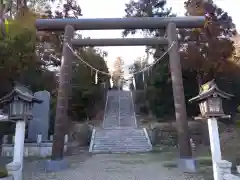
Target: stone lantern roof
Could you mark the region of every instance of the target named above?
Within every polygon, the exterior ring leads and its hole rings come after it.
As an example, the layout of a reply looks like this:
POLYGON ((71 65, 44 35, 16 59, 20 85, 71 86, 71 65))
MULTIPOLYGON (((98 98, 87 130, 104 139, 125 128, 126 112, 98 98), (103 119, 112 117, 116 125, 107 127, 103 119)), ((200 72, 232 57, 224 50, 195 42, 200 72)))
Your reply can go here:
POLYGON ((215 82, 215 80, 211 80, 213 81, 210 81, 202 85, 200 89, 200 93, 197 96, 190 99, 189 102, 193 102, 196 101, 194 102, 202 101, 212 96, 212 97, 216 97, 218 96, 223 98, 224 99, 229 99, 234 96, 234 95, 227 93, 219 89, 215 82))
POLYGON ((18 83, 16 83, 12 91, 0 99, 0 103, 3 104, 8 103, 14 100, 14 98, 18 98, 26 102, 41 103, 42 101, 36 98, 35 97, 30 89, 27 87, 18 83))

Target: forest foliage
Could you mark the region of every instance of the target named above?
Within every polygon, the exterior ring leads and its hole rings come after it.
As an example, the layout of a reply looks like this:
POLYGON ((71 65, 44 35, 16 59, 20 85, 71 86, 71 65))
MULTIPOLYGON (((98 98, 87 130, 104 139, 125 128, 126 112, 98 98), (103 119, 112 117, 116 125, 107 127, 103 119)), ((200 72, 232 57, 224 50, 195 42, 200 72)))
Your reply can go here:
MULTIPOLYGON (((188 102, 188 99, 198 94, 200 86, 208 81, 215 79, 217 83, 222 89, 234 94, 235 97, 230 104, 226 105, 227 112, 233 115, 236 111, 236 108, 239 104, 240 93, 239 89, 240 85, 238 81, 240 75, 239 72, 239 54, 237 50, 239 47, 235 46, 233 39, 237 36, 235 24, 230 16, 219 7, 211 1, 206 2, 202 0, 188 0, 184 2, 186 12, 185 16, 205 16, 207 20, 205 25, 203 28, 191 29, 178 29, 180 49, 179 49, 181 60, 184 87, 186 102, 188 102)), ((135 89, 140 90, 144 90, 147 98, 146 105, 148 109, 152 111, 157 117, 174 116, 174 111, 172 89, 171 78, 169 68, 168 56, 165 56, 150 69, 150 74, 145 72, 144 77, 140 74, 134 78, 136 85, 135 89)), ((135 1, 131 0, 125 7, 126 17, 142 17, 146 16, 155 17, 166 17, 175 16, 175 15, 171 8, 166 8, 166 0, 141 0, 135 1)), ((167 50, 167 47, 146 47, 147 53, 153 53, 155 61, 167 50)), ((140 30, 140 32, 153 37, 164 36, 166 33, 165 29, 157 30, 152 30, 140 30)), ((133 72, 139 71, 144 64, 149 64, 145 58, 145 62, 135 61, 131 68, 132 73, 133 72)), ((187 112, 189 116, 194 116, 199 113, 197 107, 187 103, 187 112)), ((126 30, 122 32, 125 37, 129 34, 134 34, 138 31, 126 30)))
MULTIPOLYGON (((5 11, 5 15, 10 23, 8 28, 8 32, 1 36, 0 45, 0 68, 0 80, 2 88, 0 90, 0 96, 3 96, 11 90, 13 82, 16 81, 29 86, 33 91, 48 90, 51 94, 51 113, 52 125, 53 123, 55 114, 57 91, 59 80, 59 71, 62 48, 63 32, 37 32, 34 26, 34 22, 36 18, 77 18, 81 16, 82 12, 80 6, 76 0, 67 0, 64 4, 58 4, 55 11, 51 7, 54 1, 44 0, 13 0, 8 4, 4 5, 9 7, 5 11)), ((74 57, 72 87, 72 93, 69 99, 69 115, 72 120, 77 121, 83 121, 96 115, 102 105, 102 84, 104 83, 106 87, 109 86, 109 77, 101 74, 98 75, 98 81, 95 80, 95 72, 85 65, 77 58, 73 56, 74 57)), ((103 71, 108 72, 108 69, 105 60, 106 53, 96 48, 90 47, 76 49, 78 54, 80 54, 83 59, 92 66, 103 71)), ((81 35, 76 33, 75 36, 80 37, 81 35)))
MULTIPOLYGON (((74 0, 68 0, 64 3, 57 6, 56 11, 51 8, 53 1, 43 0, 11 0, 9 4, 6 4, 4 10, 11 25, 9 28, 9 33, 1 36, 0 47, 0 54, 1 74, 0 78, 3 88, 0 89, 0 96, 4 95, 11 89, 13 81, 18 81, 30 86, 34 92, 45 89, 51 92, 52 98, 52 119, 54 119, 58 82, 58 73, 60 62, 62 48, 63 32, 37 32, 34 26, 35 19, 39 17, 44 18, 79 18, 82 14, 81 4, 74 0)), ((179 36, 181 61, 183 70, 183 77, 186 100, 198 93, 198 87, 202 84, 214 78, 223 89, 236 95, 234 99, 234 106, 228 110, 234 113, 240 99, 239 68, 239 47, 235 47, 233 39, 236 34, 236 29, 231 17, 219 7, 212 2, 205 3, 201 0, 187 0, 184 4, 186 11, 186 16, 205 15, 208 20, 204 28, 194 29, 179 29, 179 36)), ((94 117, 99 110, 102 100, 101 83, 106 83, 105 87, 109 87, 109 76, 98 73, 98 83, 95 83, 95 72, 85 65, 84 66, 79 59, 75 58, 74 63, 72 85, 73 92, 70 99, 69 114, 72 120, 81 121, 87 118, 94 117), (98 107, 90 108, 95 105, 98 107)), ((167 55, 144 75, 144 83, 142 74, 135 75, 136 85, 137 89, 144 89, 147 97, 147 104, 154 114, 159 117, 166 115, 173 115, 174 110, 172 92, 172 88, 167 55)), ((135 1, 131 0, 126 6, 126 17, 140 17, 144 16, 155 17, 165 17, 176 16, 171 8, 166 8, 166 0, 141 0, 135 1)), ((108 72, 108 68, 104 59, 107 54, 96 48, 90 47, 76 49, 78 53, 92 66, 103 71, 108 72)), ((167 47, 151 46, 153 47, 146 47, 146 51, 156 59, 162 55, 167 49, 167 47)), ((155 30, 139 30, 144 34, 148 36, 157 37, 166 35, 165 29, 155 30)), ((131 72, 135 72, 148 64, 148 62, 141 61, 136 60, 131 68, 131 72)), ((187 104, 188 115, 196 115, 197 109, 191 105, 187 104)), ((137 30, 125 30, 122 35, 135 34, 137 30)), ((76 38, 81 34, 75 34, 76 38)))

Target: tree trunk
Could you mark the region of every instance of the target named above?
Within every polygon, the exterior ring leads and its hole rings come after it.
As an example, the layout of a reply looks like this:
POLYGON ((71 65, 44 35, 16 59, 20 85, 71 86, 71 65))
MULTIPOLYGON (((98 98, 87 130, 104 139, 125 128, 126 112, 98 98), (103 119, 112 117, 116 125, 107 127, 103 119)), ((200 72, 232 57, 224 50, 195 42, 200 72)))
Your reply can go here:
POLYGON ((23 0, 23 5, 26 9, 27 7, 27 0, 23 0))
POLYGON ((18 13, 20 9, 20 6, 21 0, 17 0, 16 9, 18 13))
POLYGON ((13 135, 8 135, 7 138, 7 142, 8 144, 12 144, 13 142, 13 135))
POLYGON ((3 0, 0 0, 0 31, 1 29, 0 33, 2 33, 0 35, 3 36, 4 36, 4 31, 5 33, 4 29, 5 31, 4 27, 5 28, 4 22, 3 18, 4 20, 3 15, 4 8, 3 5, 3 0))
POLYGON ((202 122, 202 143, 207 146, 211 145, 210 144, 209 134, 207 121, 203 121, 205 122, 202 122))
POLYGON ((200 92, 200 89, 203 83, 202 78, 200 72, 197 72, 197 81, 199 90, 200 92))
POLYGON ((0 135, 0 156, 1 158, 2 151, 3 139, 4 135, 0 135))

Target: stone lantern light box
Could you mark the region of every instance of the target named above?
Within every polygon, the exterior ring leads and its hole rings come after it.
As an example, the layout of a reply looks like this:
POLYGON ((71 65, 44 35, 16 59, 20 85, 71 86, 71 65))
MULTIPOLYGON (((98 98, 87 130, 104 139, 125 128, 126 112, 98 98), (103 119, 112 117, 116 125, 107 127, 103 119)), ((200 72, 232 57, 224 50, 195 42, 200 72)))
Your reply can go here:
POLYGON ((206 118, 213 117, 221 117, 225 116, 223 109, 222 102, 223 99, 229 99, 234 96, 219 89, 216 84, 214 80, 212 80, 201 86, 200 91, 200 93, 195 97, 189 100, 189 102, 195 102, 199 103, 199 106, 202 117, 206 118))
POLYGON ((26 117, 26 120, 31 119, 32 119, 32 112, 33 104, 36 103, 42 103, 42 101, 34 97, 33 92, 27 87, 18 83, 16 83, 12 91, 11 92, 0 99, 0 104, 4 104, 4 105, 8 106, 8 114, 9 120, 15 121, 20 120, 24 120, 26 117))

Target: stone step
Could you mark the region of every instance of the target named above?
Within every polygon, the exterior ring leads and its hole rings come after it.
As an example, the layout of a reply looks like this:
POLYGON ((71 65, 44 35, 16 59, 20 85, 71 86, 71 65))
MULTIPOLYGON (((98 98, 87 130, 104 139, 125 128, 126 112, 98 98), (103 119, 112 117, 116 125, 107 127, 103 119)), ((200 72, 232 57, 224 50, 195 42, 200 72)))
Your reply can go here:
POLYGON ((96 145, 101 146, 147 146, 149 145, 145 143, 147 142, 136 143, 132 143, 120 142, 121 143, 117 142, 119 143, 113 142, 106 142, 104 143, 96 142, 95 141, 94 146, 98 146, 96 145))
POLYGON ((145 148, 149 147, 150 148, 149 144, 140 144, 136 145, 135 143, 135 145, 129 144, 107 144, 103 145, 99 144, 95 144, 92 146, 97 148, 106 147, 112 147, 127 148, 125 147, 130 148, 134 148, 147 147, 145 148))
POLYGON ((100 135, 105 134, 112 134, 116 135, 114 134, 127 135, 125 134, 130 135, 142 135, 145 133, 143 131, 139 132, 140 131, 133 132, 135 131, 126 131, 116 130, 112 131, 110 128, 106 130, 108 130, 108 132, 96 132, 100 135))
POLYGON ((96 133, 96 137, 109 137, 109 136, 118 138, 125 137, 136 138, 144 136, 145 134, 144 132, 140 133, 131 133, 125 132, 127 133, 123 133, 115 132, 117 133, 111 132, 107 132, 109 133, 96 133))
POLYGON ((109 152, 113 153, 134 152, 147 152, 152 150, 152 147, 148 139, 145 134, 143 129, 129 128, 122 128, 116 129, 118 128, 114 129, 100 129, 96 130, 95 136, 93 140, 93 144, 91 152, 96 153, 105 153, 109 152))
POLYGON ((91 152, 96 153, 129 153, 144 152, 149 152, 153 149, 115 149, 109 148, 111 149, 95 149, 91 152))
MULTIPOLYGON (((109 131, 107 133, 111 132, 111 130, 115 132, 113 133, 120 132, 125 132, 123 133, 127 132, 140 133, 142 132, 142 129, 135 128, 131 127, 126 128, 124 127, 125 128, 121 127, 114 127, 116 128, 108 129, 109 131)), ((99 133, 101 133, 100 131, 99 133)))
POLYGON ((139 141, 135 142, 131 141, 123 141, 125 140, 119 141, 112 141, 114 140, 108 141, 106 140, 102 141, 94 140, 94 143, 97 144, 104 144, 102 143, 109 144, 114 144, 112 143, 117 144, 121 144, 122 143, 129 144, 127 143, 135 145, 133 144, 141 144, 146 143, 147 138, 146 140, 145 138, 145 142, 143 141, 139 141))
POLYGON ((113 136, 109 135, 102 135, 102 136, 98 134, 95 134, 95 138, 98 139, 99 139, 99 138, 104 140, 105 139, 109 139, 109 138, 117 140, 128 140, 126 139, 134 140, 132 139, 137 140, 146 139, 145 134, 143 134, 140 136, 135 136, 137 135, 133 136, 129 136, 131 135, 129 133, 126 137, 125 135, 123 136, 111 135, 113 136))
POLYGON ((132 147, 124 146, 126 147, 114 146, 103 146, 105 147, 99 146, 95 146, 94 145, 93 150, 103 150, 108 149, 112 150, 110 149, 115 150, 122 150, 127 149, 132 150, 130 149, 134 150, 132 149, 137 149, 145 151, 146 149, 150 150, 152 149, 146 146, 132 147))
POLYGON ((126 137, 110 136, 96 136, 95 134, 95 141, 101 141, 110 140, 117 141, 115 140, 122 141, 132 141, 130 142, 135 141, 139 142, 137 141, 142 141, 143 139, 143 141, 147 139, 144 134, 143 136, 142 134, 142 137, 126 137))
POLYGON ((129 139, 131 140, 123 139, 114 139, 110 138, 112 139, 108 138, 110 139, 104 138, 95 138, 95 140, 94 138, 95 142, 117 142, 115 141, 120 142, 131 142, 135 141, 137 143, 144 142, 148 139, 144 138, 138 138, 140 139, 133 138, 129 139))
POLYGON ((113 152, 111 153, 116 152, 149 152, 152 150, 150 149, 141 149, 143 148, 139 149, 118 149, 108 148, 110 149, 104 148, 106 149, 93 149, 93 151, 91 151, 96 153, 97 152, 113 152))
POLYGON ((96 144, 92 147, 95 148, 120 148, 120 149, 124 148, 122 149, 127 148, 131 148, 129 149, 134 148, 149 148, 149 145, 129 145, 131 144, 127 145, 123 145, 125 144, 119 145, 121 144, 116 145, 112 144, 113 145, 103 145, 97 144, 99 145, 96 144))
POLYGON ((102 147, 104 146, 99 147, 95 147, 94 145, 93 150, 97 149, 101 150, 99 149, 109 149, 116 150, 131 149, 143 149, 143 150, 147 149, 151 149, 152 148, 146 146, 142 147, 144 146, 138 147, 126 147, 128 146, 124 147, 112 146, 106 146, 102 147))
POLYGON ((105 137, 106 138, 99 137, 97 138, 95 138, 94 141, 97 142, 117 142, 115 141, 120 142, 131 142, 135 141, 137 143, 142 142, 144 142, 148 139, 144 137, 138 138, 124 139, 114 138, 113 140, 113 137, 109 138, 105 137))
POLYGON ((126 146, 130 146, 134 147, 138 146, 136 147, 145 146, 149 146, 146 142, 145 144, 143 143, 135 144, 137 143, 133 144, 131 143, 127 143, 121 142, 123 143, 108 143, 104 144, 98 143, 94 144, 94 146, 121 146, 119 147, 123 146, 122 147, 126 146))
POLYGON ((101 149, 110 148, 114 150, 115 149, 152 149, 150 147, 146 145, 144 146, 132 146, 128 145, 130 146, 100 146, 102 147, 98 146, 95 146, 92 148, 97 149, 101 149))
POLYGON ((100 143, 96 143, 92 146, 94 147, 109 146, 113 147, 111 146, 125 147, 146 147, 150 145, 147 144, 143 144, 145 143, 139 144, 133 144, 127 143, 129 144, 123 143, 118 143, 120 144, 112 143, 105 143, 107 144, 100 143))

